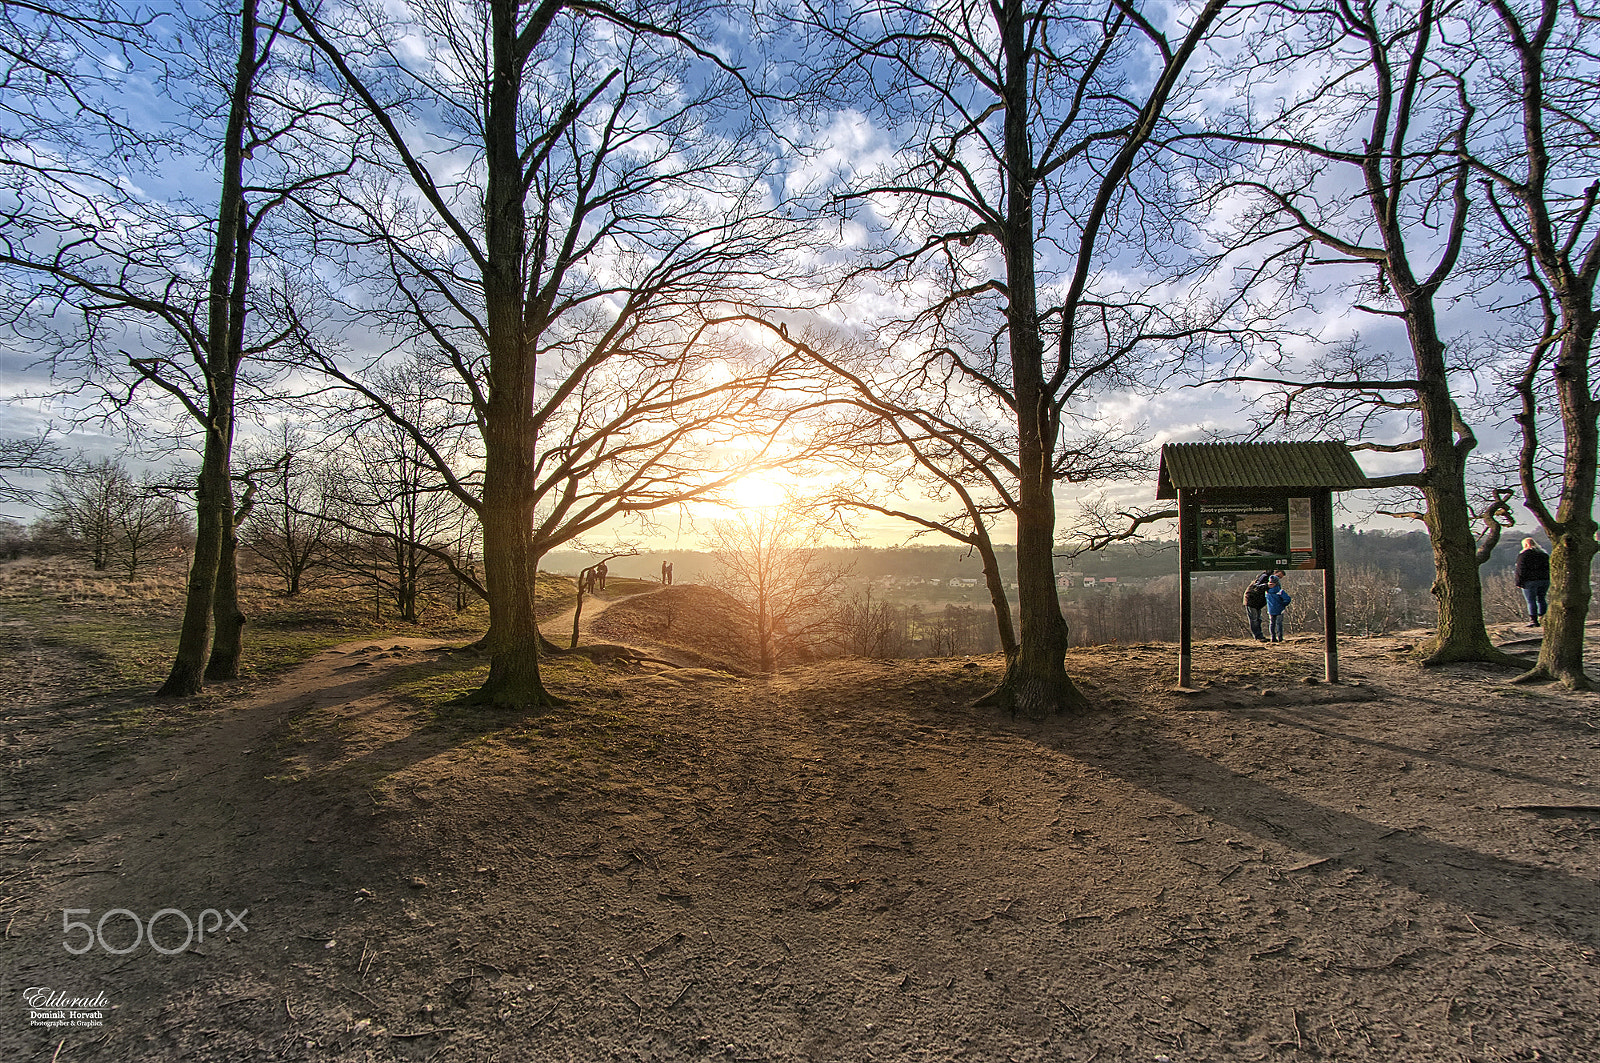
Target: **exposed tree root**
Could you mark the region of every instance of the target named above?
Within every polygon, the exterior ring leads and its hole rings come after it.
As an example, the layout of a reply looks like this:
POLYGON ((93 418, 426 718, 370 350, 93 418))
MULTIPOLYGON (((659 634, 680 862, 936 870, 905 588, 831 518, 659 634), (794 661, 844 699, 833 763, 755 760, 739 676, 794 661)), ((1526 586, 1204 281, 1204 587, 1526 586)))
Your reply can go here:
POLYGON ((1028 699, 1018 698, 1016 678, 1009 672, 995 689, 981 696, 972 703, 974 707, 1003 709, 1015 717, 1020 714, 1032 719, 1043 720, 1052 715, 1061 715, 1085 712, 1091 707, 1090 703, 1071 679, 1065 676, 1053 685, 1054 689, 1041 695, 1037 690, 1033 703, 1040 706, 1054 706, 1047 711, 1029 712, 1028 699))
POLYGON ((163 698, 183 698, 193 696, 202 692, 203 684, 197 675, 180 675, 175 671, 155 693, 154 697, 163 698))
POLYGON ((1459 663, 1479 663, 1505 667, 1526 668, 1529 662, 1527 658, 1508 653, 1490 644, 1480 644, 1468 646, 1439 646, 1434 639, 1421 644, 1414 653, 1423 667, 1431 667, 1459 663))
POLYGON ((517 696, 507 691, 493 691, 485 687, 454 700, 450 704, 469 707, 486 708, 509 712, 536 713, 571 707, 572 703, 543 691, 535 695, 517 696))
POLYGON ((1513 684, 1530 684, 1542 682, 1560 683, 1565 688, 1576 691, 1586 691, 1594 689, 1592 683, 1584 673, 1560 673, 1543 664, 1539 664, 1509 681, 1513 684))

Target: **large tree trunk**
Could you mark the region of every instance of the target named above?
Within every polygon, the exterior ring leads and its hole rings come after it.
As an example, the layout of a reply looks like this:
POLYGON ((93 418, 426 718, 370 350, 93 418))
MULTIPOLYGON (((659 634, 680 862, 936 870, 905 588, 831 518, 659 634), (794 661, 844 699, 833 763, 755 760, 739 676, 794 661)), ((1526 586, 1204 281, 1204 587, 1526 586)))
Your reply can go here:
POLYGON ((210 391, 202 465, 197 488, 196 540, 177 652, 169 677, 157 693, 162 696, 187 696, 199 692, 211 640, 215 589, 223 551, 232 538, 234 513, 231 484, 231 449, 234 427, 235 373, 241 348, 243 291, 239 288, 238 274, 245 270, 237 252, 246 239, 243 183, 244 139, 256 66, 256 6, 254 0, 245 0, 240 15, 240 45, 226 134, 212 266, 208 282, 207 332, 202 371, 210 391))
POLYGON ((254 485, 247 489, 242 509, 235 511, 232 489, 231 459, 237 367, 242 362, 250 269, 250 233, 241 197, 232 284, 228 299, 227 348, 226 373, 216 386, 219 400, 225 401, 230 414, 224 442, 224 457, 229 466, 225 489, 226 499, 225 523, 222 527, 217 579, 213 594, 214 634, 210 658, 205 673, 207 680, 226 681, 238 679, 245 618, 239 605, 238 586, 238 528, 252 504, 254 485))
POLYGON ((1001 240, 1006 260, 1008 340, 1018 427, 1018 464, 1017 547, 1020 632, 1016 653, 1009 657, 1001 687, 981 700, 986 704, 998 704, 1032 720, 1085 707, 1086 701, 1066 673, 1067 626, 1061 611, 1054 572, 1055 515, 1053 456, 1057 433, 1044 381, 1042 338, 1039 331, 1035 267, 1033 193, 1036 181, 1028 122, 1030 110, 1027 23, 1020 0, 1004 0, 1000 29, 1006 64, 1005 156, 1007 164, 1007 217, 1001 240))
MULTIPOLYGON (((470 698, 471 702, 511 709, 537 709, 560 704, 545 690, 540 672, 540 636, 534 604, 538 556, 532 540, 533 512, 525 485, 531 475, 531 461, 514 460, 522 453, 531 458, 531 441, 523 448, 495 444, 492 435, 487 454, 483 501, 484 570, 491 620, 483 643, 491 659, 490 675, 482 688, 470 698)), ((532 426, 524 426, 530 437, 532 426)))
POLYGON ((1597 323, 1589 290, 1562 292, 1563 322, 1568 326, 1554 370, 1564 433, 1562 495, 1553 521, 1542 506, 1536 510, 1552 543, 1550 601, 1541 648, 1535 668, 1523 678, 1552 678, 1575 690, 1592 689, 1584 668, 1586 624, 1592 596, 1591 567, 1600 545, 1596 540, 1597 525, 1593 511, 1596 493, 1597 466, 1600 462, 1600 428, 1596 428, 1600 407, 1591 394, 1589 364, 1597 323))
MULTIPOLYGON (((1450 393, 1444 342, 1440 338, 1431 289, 1415 282, 1400 255, 1392 255, 1386 266, 1403 305, 1420 386, 1416 390, 1421 421, 1424 474, 1425 523, 1434 555, 1435 579, 1432 588, 1439 612, 1435 635, 1420 646, 1417 653, 1428 666, 1467 660, 1512 664, 1516 660, 1493 645, 1484 620, 1480 572, 1465 479, 1466 459, 1476 442, 1462 420, 1450 393)), ((1389 246, 1398 247, 1398 235, 1389 246)))
POLYGON ((535 456, 538 440, 534 412, 536 359, 527 338, 522 272, 526 250, 526 197, 519 148, 518 104, 526 57, 518 53, 516 2, 495 0, 489 6, 493 71, 485 123, 486 172, 484 289, 489 365, 485 425, 485 474, 482 501, 485 583, 489 593, 490 626, 484 642, 492 660, 489 677, 472 701, 513 709, 544 708, 558 703, 543 687, 539 666, 539 632, 534 605, 538 555, 533 541, 535 456))
POLYGON ((1526 678, 1549 678, 1575 690, 1588 690, 1593 688, 1583 666, 1587 616, 1592 598, 1590 574, 1597 547, 1594 536, 1595 523, 1591 517, 1584 522, 1590 527, 1586 532, 1567 532, 1552 536, 1550 604, 1544 623, 1544 636, 1536 666, 1526 678))
POLYGON ((231 434, 213 429, 207 432, 196 498, 196 540, 187 586, 184 615, 180 629, 179 644, 169 676, 157 696, 184 697, 200 692, 212 635, 214 594, 226 530, 231 527, 232 505, 226 437, 231 434))
POLYGON ((204 674, 206 681, 230 681, 238 678, 242 651, 243 632, 246 620, 239 603, 237 559, 238 540, 234 521, 231 517, 224 531, 213 598, 214 637, 209 661, 204 674))

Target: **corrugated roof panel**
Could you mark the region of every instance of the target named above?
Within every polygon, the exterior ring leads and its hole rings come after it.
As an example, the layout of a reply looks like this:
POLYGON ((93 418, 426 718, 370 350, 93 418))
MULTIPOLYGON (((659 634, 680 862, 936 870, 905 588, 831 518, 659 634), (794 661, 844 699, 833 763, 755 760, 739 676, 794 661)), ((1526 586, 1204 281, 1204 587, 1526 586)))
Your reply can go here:
POLYGON ((1162 447, 1157 498, 1174 499, 1178 488, 1310 487, 1344 489, 1366 486, 1366 477, 1344 443, 1334 442, 1305 443, 1216 443, 1168 444, 1162 447))

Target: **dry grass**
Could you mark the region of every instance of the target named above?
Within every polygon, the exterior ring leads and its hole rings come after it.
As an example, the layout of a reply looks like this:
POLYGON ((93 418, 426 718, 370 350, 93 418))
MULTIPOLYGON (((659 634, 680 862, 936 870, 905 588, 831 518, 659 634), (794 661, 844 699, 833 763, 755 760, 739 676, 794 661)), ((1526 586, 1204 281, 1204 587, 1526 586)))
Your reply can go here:
MULTIPOLYGON (((172 661, 183 604, 187 562, 169 561, 128 580, 112 572, 95 572, 84 559, 30 558, 0 563, 0 612, 5 628, 0 647, 20 654, 35 649, 91 663, 76 683, 78 694, 145 692, 161 682, 172 661)), ((458 613, 444 597, 425 598, 417 624, 397 620, 392 603, 376 607, 370 586, 324 575, 294 597, 283 596, 280 582, 270 574, 245 571, 241 576, 240 601, 248 620, 240 678, 248 682, 264 681, 344 641, 393 635, 475 642, 487 628, 487 606, 477 600, 458 613)), ((541 575, 537 606, 543 616, 558 612, 572 601, 571 579, 541 575)))
POLYGON ((139 575, 130 579, 112 570, 97 572, 85 561, 64 557, 28 558, 0 563, 0 599, 46 599, 62 602, 174 602, 181 596, 184 567, 181 561, 167 560, 143 569, 139 575))

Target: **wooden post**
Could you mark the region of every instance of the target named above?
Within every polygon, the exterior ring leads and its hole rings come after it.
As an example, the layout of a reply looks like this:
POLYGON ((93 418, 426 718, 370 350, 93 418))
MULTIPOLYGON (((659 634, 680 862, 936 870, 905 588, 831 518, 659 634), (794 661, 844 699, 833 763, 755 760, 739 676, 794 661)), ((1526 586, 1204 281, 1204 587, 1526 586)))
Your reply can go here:
POLYGON ((1325 681, 1330 684, 1338 684, 1338 652, 1337 643, 1338 623, 1331 492, 1321 492, 1317 508, 1316 533, 1321 542, 1319 552, 1323 567, 1323 582, 1325 649, 1325 681))
POLYGON ((1180 572, 1179 600, 1180 610, 1180 649, 1178 679, 1178 688, 1189 688, 1191 684, 1192 606, 1192 580, 1190 555, 1191 537, 1196 531, 1193 526, 1192 499, 1188 490, 1179 490, 1179 534, 1180 572))

